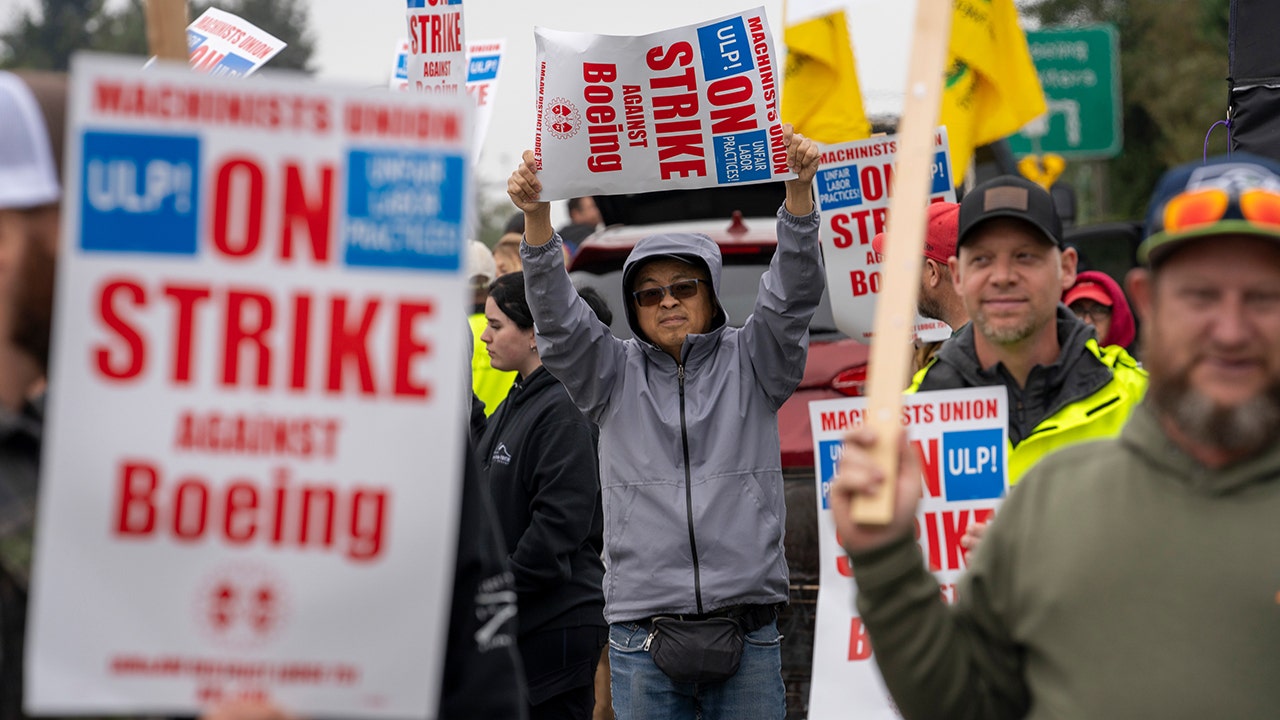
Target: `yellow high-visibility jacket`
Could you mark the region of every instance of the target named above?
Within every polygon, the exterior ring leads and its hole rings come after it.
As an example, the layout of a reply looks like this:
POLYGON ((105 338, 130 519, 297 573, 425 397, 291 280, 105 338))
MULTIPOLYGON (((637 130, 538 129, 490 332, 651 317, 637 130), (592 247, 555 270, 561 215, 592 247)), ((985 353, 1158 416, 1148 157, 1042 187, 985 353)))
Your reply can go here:
POLYGON ((1003 384, 1009 389, 1009 418, 1008 475, 1010 485, 1015 484, 1039 459, 1060 448, 1083 442, 1117 436, 1134 408, 1146 394, 1147 374, 1121 346, 1099 347, 1097 342, 1074 316, 1067 320, 1060 307, 1058 321, 1062 353, 1052 369, 1036 368, 1050 374, 1058 370, 1056 403, 1047 408, 1031 408, 1030 412, 1049 410, 1040 417, 1027 417, 1027 408, 1020 407, 1024 392, 1029 389, 1034 377, 1028 379, 1028 388, 1021 388, 1003 371, 984 371, 977 367, 976 354, 973 348, 972 326, 965 326, 914 378, 908 392, 976 387, 1003 384))

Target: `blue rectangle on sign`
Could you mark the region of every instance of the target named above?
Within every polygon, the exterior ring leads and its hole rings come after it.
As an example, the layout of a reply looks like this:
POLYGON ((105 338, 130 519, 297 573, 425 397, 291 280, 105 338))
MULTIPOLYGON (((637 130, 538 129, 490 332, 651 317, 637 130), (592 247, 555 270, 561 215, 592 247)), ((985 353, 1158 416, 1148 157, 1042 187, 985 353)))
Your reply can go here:
MULTIPOLYGON (((407 8, 427 8, 428 0, 407 0, 407 8)), ((442 5, 456 5, 461 4, 462 0, 432 0, 430 3, 431 6, 442 5)))
POLYGON ((189 51, 193 50, 201 46, 207 38, 206 36, 188 29, 187 32, 189 51))
POLYGON ((702 27, 697 30, 704 76, 708 82, 732 75, 743 73, 754 69, 754 61, 749 38, 742 17, 735 17, 719 23, 702 27))
POLYGON ((489 55, 487 56, 476 56, 471 58, 468 65, 468 74, 467 81, 471 82, 488 81, 496 78, 500 61, 500 55, 489 55))
POLYGON ((348 266, 446 270, 458 270, 464 237, 464 157, 443 152, 380 150, 354 150, 349 153, 345 261, 348 266))
POLYGON ((843 441, 839 440, 820 441, 818 448, 821 489, 821 509, 829 509, 829 495, 831 483, 838 469, 839 461, 842 455, 843 441))
POLYGON ((735 183, 768 180, 771 174, 766 131, 762 130, 713 137, 718 179, 720 183, 735 183))
POLYGON ((931 194, 943 193, 952 188, 951 172, 945 151, 940 151, 935 154, 934 162, 931 169, 932 175, 932 181, 931 194))
POLYGON ((226 54, 209 72, 209 76, 220 77, 241 77, 247 75, 252 69, 254 64, 251 59, 233 54, 226 54))
POLYGON ((942 437, 945 493, 947 501, 990 499, 1002 498, 1004 494, 1004 443, 1001 429, 995 429, 945 432, 942 437))
POLYGON ((87 251, 134 252, 186 255, 196 255, 198 242, 197 213, 200 171, 200 142, 196 136, 168 136, 86 131, 83 135, 83 162, 81 173, 80 247, 87 251))
POLYGON ((857 165, 821 169, 817 175, 817 185, 821 207, 825 210, 859 205, 863 202, 857 165))

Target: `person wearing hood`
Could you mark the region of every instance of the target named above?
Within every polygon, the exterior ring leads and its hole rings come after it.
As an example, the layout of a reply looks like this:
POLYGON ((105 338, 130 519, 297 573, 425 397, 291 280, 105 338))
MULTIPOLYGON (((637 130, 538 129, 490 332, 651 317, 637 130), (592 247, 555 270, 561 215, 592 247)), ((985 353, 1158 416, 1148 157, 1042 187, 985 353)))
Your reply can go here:
POLYGON ((1008 393, 1008 480, 1013 485, 1040 458, 1058 448, 1090 440, 1114 437, 1146 391, 1146 374, 1121 346, 1102 347, 1093 336, 1093 330, 1059 302, 1063 292, 1076 281, 1077 252, 1063 244, 1062 225, 1048 193, 1036 184, 1017 176, 1001 176, 973 188, 960 203, 956 254, 948 260, 953 282, 971 319, 913 379, 910 392, 1004 385, 1008 393))
POLYGON ((1129 304, 1120 286, 1108 274, 1097 271, 1085 271, 1078 274, 1076 281, 1064 294, 1062 302, 1082 321, 1094 327, 1099 345, 1103 347, 1114 345, 1127 348, 1132 344, 1135 336, 1135 321, 1129 304))
POLYGON ((722 259, 717 245, 703 234, 650 235, 637 243, 623 267, 625 314, 636 337, 620 341, 578 297, 563 266, 560 237, 552 231, 549 204, 541 200, 533 153, 528 151, 508 182, 508 194, 527 219, 521 252, 542 364, 561 380, 575 404, 599 426, 604 520, 605 618, 608 622, 614 709, 619 720, 713 717, 781 719, 786 713, 776 609, 788 599, 788 573, 783 548, 785 510, 776 413, 801 381, 807 352, 807 328, 825 287, 811 183, 820 161, 817 145, 783 125, 788 165, 798 176, 786 183, 786 200, 778 212, 778 248, 760 284, 754 311, 741 327, 732 327, 719 298, 722 259))

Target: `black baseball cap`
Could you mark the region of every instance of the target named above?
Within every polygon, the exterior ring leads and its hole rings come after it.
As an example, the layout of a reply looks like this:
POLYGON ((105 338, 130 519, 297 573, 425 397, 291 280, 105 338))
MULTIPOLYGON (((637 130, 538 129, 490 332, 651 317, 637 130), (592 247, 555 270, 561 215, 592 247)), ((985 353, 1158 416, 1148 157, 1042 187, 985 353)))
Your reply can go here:
POLYGON ((1020 219, 1039 229, 1048 241, 1059 247, 1063 247, 1063 227, 1050 194, 1039 185, 1023 177, 1014 175, 1002 175, 979 185, 967 193, 960 204, 958 230, 957 247, 962 246, 974 230, 987 220, 1004 217, 1020 219))

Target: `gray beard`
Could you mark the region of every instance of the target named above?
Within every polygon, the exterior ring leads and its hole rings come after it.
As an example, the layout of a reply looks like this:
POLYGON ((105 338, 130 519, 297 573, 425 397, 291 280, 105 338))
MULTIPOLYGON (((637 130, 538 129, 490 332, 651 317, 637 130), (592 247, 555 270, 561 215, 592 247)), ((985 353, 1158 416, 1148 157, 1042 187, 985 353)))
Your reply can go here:
POLYGON ((980 312, 973 317, 974 326, 990 343, 997 345, 1012 345, 1020 342, 1034 335, 1037 329, 1034 318, 1030 318, 1024 325, 995 329, 988 323, 988 319, 985 314, 980 312))
POLYGON ((1150 379, 1147 396, 1160 413, 1171 419, 1179 429, 1194 440, 1229 452, 1254 452, 1273 444, 1280 435, 1280 383, 1270 385, 1265 392, 1234 407, 1222 407, 1190 388, 1188 378, 1184 375, 1158 382, 1154 374, 1150 379))

